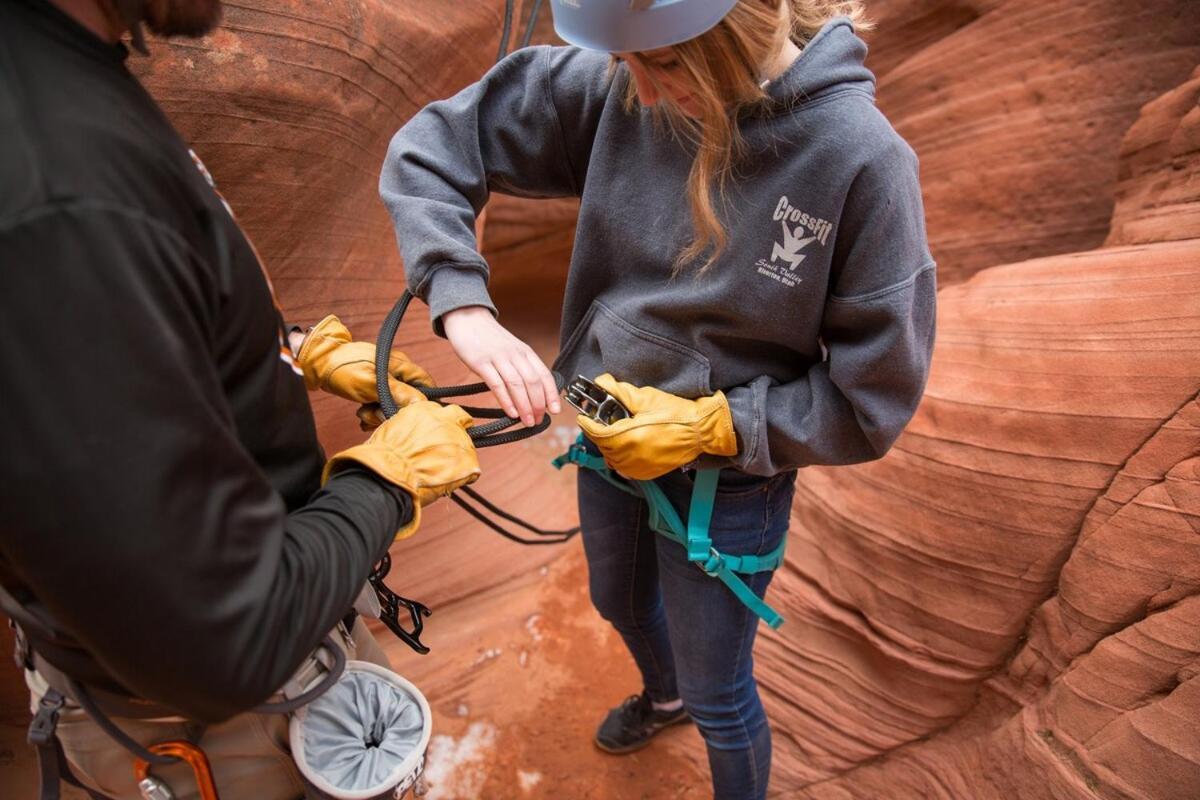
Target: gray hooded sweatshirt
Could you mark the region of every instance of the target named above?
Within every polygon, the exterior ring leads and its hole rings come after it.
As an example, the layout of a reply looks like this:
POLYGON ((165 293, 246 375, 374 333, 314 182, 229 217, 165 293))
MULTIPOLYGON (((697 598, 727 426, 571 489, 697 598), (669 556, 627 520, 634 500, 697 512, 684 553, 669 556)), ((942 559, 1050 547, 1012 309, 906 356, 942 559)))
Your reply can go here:
POLYGON ((785 73, 765 87, 770 103, 739 119, 747 147, 723 213, 729 244, 706 272, 686 268, 672 279, 672 262, 694 233, 685 188, 693 152, 642 109, 627 113, 622 104, 627 68, 610 73, 608 55, 571 48, 533 47, 514 52, 472 86, 419 112, 393 138, 381 176, 381 195, 393 218, 411 290, 428 304, 439 335, 443 314, 473 304, 495 309, 487 290, 489 267, 476 250, 473 223, 492 191, 531 197, 579 196, 581 205, 562 313, 561 350, 554 368, 566 378, 611 372, 617 379, 693 399, 722 389, 728 398, 738 439, 736 457, 704 459, 704 466, 731 466, 759 476, 813 464, 849 464, 878 458, 886 452, 914 413, 926 381, 934 334, 935 270, 927 245, 916 156, 874 105, 874 76, 863 64, 867 48, 844 17, 828 22, 785 73))

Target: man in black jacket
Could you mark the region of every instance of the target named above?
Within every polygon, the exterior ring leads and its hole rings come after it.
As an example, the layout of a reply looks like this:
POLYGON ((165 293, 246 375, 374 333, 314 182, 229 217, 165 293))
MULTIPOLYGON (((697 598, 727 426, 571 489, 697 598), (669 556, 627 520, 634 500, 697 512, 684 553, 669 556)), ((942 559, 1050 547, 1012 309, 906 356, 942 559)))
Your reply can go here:
MULTIPOLYGON (((286 755, 283 720, 244 714, 285 684, 345 617, 362 643, 362 624, 346 613, 396 534, 414 530, 420 506, 477 477, 478 468, 461 409, 414 401, 361 444, 324 464, 304 383, 363 401, 373 396, 372 346, 353 342, 334 317, 303 341, 291 342, 256 254, 193 154, 125 64, 124 31, 143 49, 140 22, 161 34, 200 35, 216 24, 218 0, 0 0, 0 318, 0 373, 6 376, 0 404, 0 585, 6 598, 63 635, 51 638, 26 629, 35 660, 28 676, 35 702, 66 675, 108 696, 170 711, 170 721, 116 720, 142 743, 192 735, 208 723, 203 740, 226 798, 295 797, 300 785, 286 755)), ((78 772, 110 797, 136 797, 131 759, 69 702, 59 721, 59 735, 78 772)), ((422 377, 421 371, 397 354, 392 363, 397 377, 422 377)), ((162 769, 167 780, 191 781, 187 766, 162 769)), ((398 382, 394 392, 411 400, 416 394, 398 382)), ((349 629, 341 637, 354 653, 349 629)))

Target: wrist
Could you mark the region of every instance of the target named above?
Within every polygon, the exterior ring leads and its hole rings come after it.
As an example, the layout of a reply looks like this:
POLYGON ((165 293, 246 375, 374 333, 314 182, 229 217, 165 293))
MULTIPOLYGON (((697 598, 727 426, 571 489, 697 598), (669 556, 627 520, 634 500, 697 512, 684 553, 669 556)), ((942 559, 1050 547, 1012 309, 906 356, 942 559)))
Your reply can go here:
POLYGON ((496 311, 487 290, 486 266, 464 265, 460 267, 455 265, 437 269, 433 272, 423 293, 427 303, 435 334, 445 336, 444 322, 446 315, 463 308, 477 307, 487 309, 495 316, 496 311))
POLYGON ((287 337, 287 343, 291 351, 294 358, 298 359, 305 340, 307 338, 307 334, 303 329, 298 326, 293 326, 288 330, 287 337))
POLYGON ((443 319, 447 320, 452 319, 484 318, 493 319, 491 311, 488 307, 480 305, 469 305, 462 306, 447 312, 443 315, 443 319))
POLYGON ((488 307, 479 305, 469 305, 460 307, 447 312, 440 318, 442 326, 448 336, 465 325, 485 324, 494 322, 495 318, 492 312, 488 307))

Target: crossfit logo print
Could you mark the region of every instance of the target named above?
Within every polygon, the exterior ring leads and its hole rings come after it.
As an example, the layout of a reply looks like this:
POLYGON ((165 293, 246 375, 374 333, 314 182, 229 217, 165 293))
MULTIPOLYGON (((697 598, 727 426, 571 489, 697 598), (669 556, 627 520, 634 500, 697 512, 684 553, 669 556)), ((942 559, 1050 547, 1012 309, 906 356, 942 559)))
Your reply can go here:
POLYGON ((804 228, 798 224, 794 232, 789 229, 786 221, 782 221, 781 225, 783 232, 783 244, 775 243, 772 250, 771 263, 781 260, 789 264, 789 270, 794 271, 799 264, 805 259, 806 255, 800 252, 818 238, 814 236, 801 238, 804 228))
POLYGON ((780 223, 782 234, 781 239, 773 243, 770 259, 760 258, 755 264, 757 273, 774 280, 791 289, 803 280, 796 270, 811 253, 803 252, 815 243, 825 247, 833 227, 829 221, 804 212, 792 206, 786 195, 780 197, 771 219, 780 223))

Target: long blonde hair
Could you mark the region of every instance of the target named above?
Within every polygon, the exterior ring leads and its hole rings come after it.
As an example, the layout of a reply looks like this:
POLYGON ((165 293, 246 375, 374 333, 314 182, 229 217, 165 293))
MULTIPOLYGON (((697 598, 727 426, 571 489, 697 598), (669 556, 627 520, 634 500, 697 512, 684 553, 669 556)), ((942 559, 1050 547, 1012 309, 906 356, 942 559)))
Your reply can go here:
MULTIPOLYGON (((675 258, 674 271, 676 275, 688 264, 700 262, 700 274, 713 264, 727 246, 728 236, 719 212, 727 205, 727 189, 744 146, 737 124, 738 115, 767 99, 761 84, 760 71, 779 52, 789 37, 802 48, 831 18, 846 15, 861 29, 869 28, 862 0, 740 0, 723 20, 708 32, 671 48, 682 72, 690 78, 693 99, 700 112, 694 118, 687 115, 662 91, 662 102, 653 108, 678 136, 692 143, 696 151, 686 184, 693 224, 693 239, 675 258)), ((626 108, 637 108, 638 98, 636 84, 630 79, 626 89, 626 108)))

